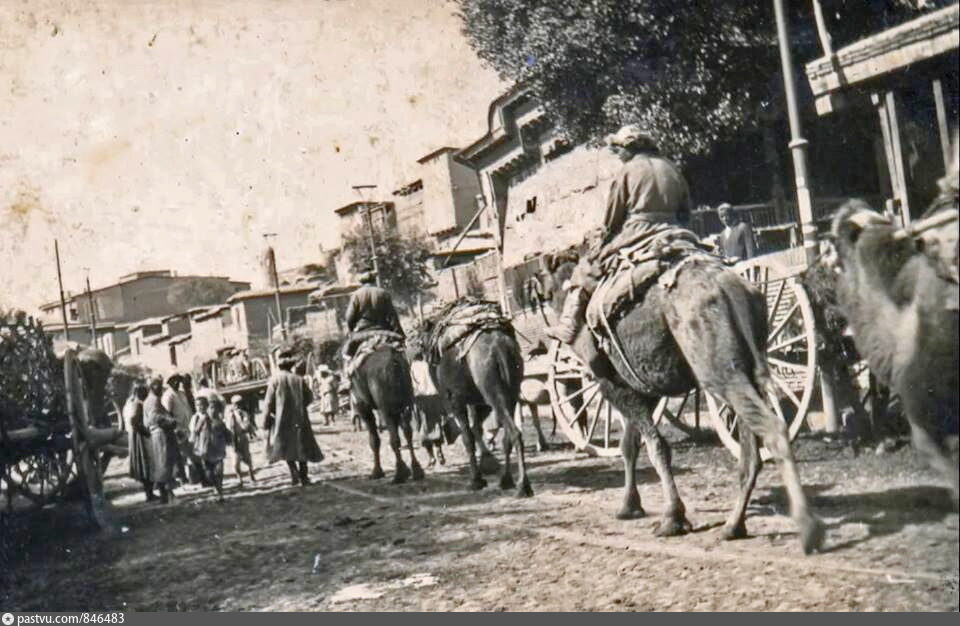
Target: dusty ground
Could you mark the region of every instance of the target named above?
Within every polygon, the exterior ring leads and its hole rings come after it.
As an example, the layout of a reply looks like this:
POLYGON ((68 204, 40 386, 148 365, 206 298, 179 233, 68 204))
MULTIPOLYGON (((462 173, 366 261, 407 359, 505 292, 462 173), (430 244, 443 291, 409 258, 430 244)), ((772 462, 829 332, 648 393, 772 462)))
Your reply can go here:
MULTIPOLYGON (((802 557, 773 465, 765 467, 747 519, 752 538, 732 543, 718 541, 718 528, 733 502, 735 470, 732 457, 722 448, 678 442, 673 450, 677 481, 696 532, 680 538, 656 539, 650 529, 663 505, 659 485, 645 457, 640 463, 640 490, 649 518, 628 522, 614 520, 623 478, 619 460, 578 457, 569 449, 529 454, 535 498, 520 500, 492 485, 480 493, 466 491, 461 444, 448 449, 448 466, 427 472, 426 481, 398 486, 364 479, 370 465, 365 435, 340 428, 315 427, 328 460, 311 469, 315 485, 293 489, 279 464, 262 470, 257 485, 240 491, 229 474, 227 503, 217 504, 207 491, 183 492, 173 505, 146 505, 118 462, 106 486, 113 499, 116 531, 96 534, 84 526, 78 507, 59 507, 15 524, 16 560, 0 578, 0 609, 13 610, 663 610, 958 610, 958 515, 950 510, 947 494, 907 447, 882 457, 869 452, 857 458, 833 444, 801 439, 797 446, 802 475, 817 510, 829 524, 828 553, 802 557)), ((384 456, 389 479, 393 455, 384 456)))

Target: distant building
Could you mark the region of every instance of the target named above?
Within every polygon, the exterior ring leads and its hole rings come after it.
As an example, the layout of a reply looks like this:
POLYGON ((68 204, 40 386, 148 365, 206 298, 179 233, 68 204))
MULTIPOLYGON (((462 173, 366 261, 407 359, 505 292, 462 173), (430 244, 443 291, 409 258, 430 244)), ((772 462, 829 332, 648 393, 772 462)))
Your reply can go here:
MULTIPOLYGON (((250 289, 250 283, 217 276, 177 275, 168 270, 137 272, 120 277, 116 283, 92 290, 90 295, 85 293, 71 294, 66 297, 67 321, 71 340, 90 345, 91 309, 96 321, 97 345, 111 356, 125 354, 129 347, 127 328, 131 323, 181 313, 189 303, 182 300, 190 297, 189 290, 196 284, 199 292, 206 288, 220 290, 227 294, 250 289)), ((56 300, 40 306, 41 319, 47 332, 58 342, 65 338, 60 301, 56 300)))
MULTIPOLYGON (((228 299, 232 318, 227 343, 238 349, 248 349, 268 344, 276 335, 276 331, 282 319, 278 319, 275 289, 249 290, 236 293, 228 299)), ((309 294, 318 288, 318 284, 299 284, 280 287, 280 310, 283 322, 289 324, 289 310, 309 304, 309 294)))

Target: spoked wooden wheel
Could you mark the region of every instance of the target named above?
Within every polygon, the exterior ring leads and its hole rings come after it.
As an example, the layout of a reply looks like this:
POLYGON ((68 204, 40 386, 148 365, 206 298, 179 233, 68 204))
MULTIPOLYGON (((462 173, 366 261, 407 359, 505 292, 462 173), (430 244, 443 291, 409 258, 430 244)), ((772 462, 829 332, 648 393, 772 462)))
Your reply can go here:
MULTIPOLYGON (((593 456, 616 456, 620 454, 620 443, 624 429, 622 414, 601 393, 599 383, 570 348, 558 342, 553 342, 549 356, 550 364, 547 385, 552 407, 559 427, 577 450, 593 456)), ((655 425, 663 419, 690 436, 696 430, 683 422, 679 417, 686 408, 686 399, 662 398, 652 415, 655 425)))
MULTIPOLYGON (((736 265, 734 269, 759 289, 766 299, 768 330, 766 352, 772 384, 765 395, 779 418, 787 422, 789 436, 791 441, 803 426, 814 391, 817 369, 816 341, 813 312, 806 293, 790 269, 766 257, 759 257, 736 265)), ((726 447, 739 459, 740 452, 737 429, 737 416, 723 401, 709 393, 704 393, 717 434, 726 447)), ((765 460, 771 457, 765 447, 761 449, 761 457, 765 460)))
POLYGON ((576 449, 592 456, 619 456, 619 446, 623 431, 622 415, 601 395, 599 382, 594 378, 583 363, 567 346, 555 341, 549 356, 548 391, 555 417, 560 428, 576 449))
POLYGON ((63 496, 69 483, 77 477, 76 466, 73 453, 69 439, 58 435, 56 440, 48 442, 5 467, 3 480, 9 492, 6 499, 10 508, 24 510, 37 509, 63 496))

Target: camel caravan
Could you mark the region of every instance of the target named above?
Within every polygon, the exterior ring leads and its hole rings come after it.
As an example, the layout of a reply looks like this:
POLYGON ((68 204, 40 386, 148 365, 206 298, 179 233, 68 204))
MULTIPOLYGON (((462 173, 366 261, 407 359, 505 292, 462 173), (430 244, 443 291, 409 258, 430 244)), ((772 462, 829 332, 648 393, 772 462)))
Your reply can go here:
MULTIPOLYGON (((623 161, 623 171, 612 182, 603 232, 592 233, 580 247, 547 258, 540 281, 561 322, 546 333, 572 349, 600 383, 600 393, 623 415, 624 429, 620 442, 624 472, 624 494, 616 518, 626 520, 645 516, 636 482, 636 462, 642 442, 662 487, 666 507, 653 533, 664 538, 693 530, 673 476, 670 447, 652 420, 659 398, 704 388, 736 412, 740 446, 739 491, 721 535, 728 540, 747 537, 746 510, 761 467, 761 445, 777 463, 803 551, 808 554, 824 547, 825 526, 810 508, 785 423, 770 401, 777 395, 765 349, 770 323, 766 300, 754 284, 739 275, 722 255, 680 226, 690 203, 686 184, 673 164, 660 156, 649 138, 633 126, 607 139, 623 161)), ((902 399, 916 451, 952 485, 954 506, 958 495, 958 465, 955 442, 958 429, 957 145, 955 140, 953 167, 941 182, 941 197, 911 229, 901 229, 888 217, 853 199, 836 212, 821 261, 838 275, 838 299, 860 350, 878 379, 902 399)), ((448 415, 456 419, 470 463, 470 489, 483 489, 497 465, 482 437, 480 422, 491 411, 504 433, 500 488, 528 498, 534 493, 527 470, 522 432, 514 418, 524 374, 524 359, 513 328, 496 303, 470 298, 447 304, 423 321, 412 341, 429 362, 429 371, 448 415), (518 481, 512 477, 510 455, 517 452, 518 481)), ((413 402, 403 333, 389 295, 366 275, 347 312, 352 335, 346 352, 357 411, 368 427, 374 458, 373 478, 380 478, 379 437, 372 411, 382 412, 397 462, 394 482, 423 478, 411 441, 410 408, 413 402), (407 439, 412 473, 402 459, 399 432, 407 439)), ((567 389, 574 397, 583 381, 569 380, 567 389)))

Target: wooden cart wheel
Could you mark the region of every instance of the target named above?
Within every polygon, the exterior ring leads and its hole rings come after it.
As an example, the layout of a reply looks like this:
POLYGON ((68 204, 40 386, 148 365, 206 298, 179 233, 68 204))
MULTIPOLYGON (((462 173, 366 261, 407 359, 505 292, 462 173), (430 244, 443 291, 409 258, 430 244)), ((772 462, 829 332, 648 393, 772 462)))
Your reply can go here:
MULTIPOLYGON (((807 295, 791 269, 767 257, 759 257, 739 264, 734 268, 739 274, 754 284, 766 298, 768 327, 766 350, 772 384, 766 395, 778 416, 787 422, 791 441, 803 427, 814 391, 817 371, 816 339, 813 312, 807 295)), ((737 416, 727 405, 711 394, 704 393, 717 434, 726 447, 739 459, 740 452, 737 430, 737 416)), ((771 458, 766 448, 761 448, 761 457, 765 460, 771 458)))
MULTIPOLYGON (((92 427, 90 404, 74 349, 68 349, 63 356, 63 363, 67 409, 71 424, 71 434, 76 472, 89 516, 94 523, 101 527, 106 526, 106 500, 104 496, 100 460, 100 456, 97 452, 99 446, 108 440, 104 429, 97 429, 92 427)), ((109 431, 116 432, 112 427, 109 431)))
POLYGON ((62 497, 71 481, 76 479, 76 466, 69 438, 58 435, 41 444, 30 453, 5 466, 2 479, 8 491, 6 499, 8 509, 34 510, 62 497))
MULTIPOLYGON (((616 456, 620 454, 620 441, 624 428, 622 415, 600 392, 599 383, 572 350, 559 342, 554 341, 549 354, 550 367, 548 372, 547 389, 558 426, 574 445, 575 449, 593 456, 616 456)), ((664 419, 686 434, 691 435, 695 433, 695 429, 683 423, 678 417, 686 409, 686 398, 663 398, 656 407, 652 416, 655 425, 664 419)))

